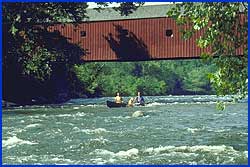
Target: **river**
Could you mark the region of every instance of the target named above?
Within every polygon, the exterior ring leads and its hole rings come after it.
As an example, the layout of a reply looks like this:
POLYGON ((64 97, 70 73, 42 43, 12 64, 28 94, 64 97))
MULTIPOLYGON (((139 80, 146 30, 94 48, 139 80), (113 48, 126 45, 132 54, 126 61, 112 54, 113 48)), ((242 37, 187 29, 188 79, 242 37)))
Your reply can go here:
MULTIPOLYGON (((218 111, 215 106, 216 96, 159 96, 157 97, 145 97, 147 105, 143 107, 123 108, 115 108, 109 109, 105 104, 106 100, 113 98, 79 99, 74 99, 64 104, 59 105, 39 106, 26 106, 4 109, 2 113, 2 163, 5 164, 248 164, 248 107, 247 100, 234 104, 229 104, 224 111, 218 111), (144 112, 144 117, 132 117, 132 113, 139 110, 144 112)), ((228 96, 219 100, 226 100, 230 99, 228 96)))

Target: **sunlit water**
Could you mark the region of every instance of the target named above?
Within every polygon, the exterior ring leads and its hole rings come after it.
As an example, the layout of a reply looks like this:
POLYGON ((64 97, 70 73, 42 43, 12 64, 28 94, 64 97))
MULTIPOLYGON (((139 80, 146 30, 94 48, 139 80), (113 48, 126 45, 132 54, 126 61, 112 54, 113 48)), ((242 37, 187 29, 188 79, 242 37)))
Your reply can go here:
MULTIPOLYGON (((166 97, 146 97, 148 104, 144 107, 123 108, 109 109, 105 104, 106 100, 111 98, 89 99, 76 99, 62 105, 48 106, 19 107, 10 109, 5 109, 2 114, 2 158, 3 164, 247 164, 248 160, 248 106, 246 100, 240 103, 228 105, 225 111, 217 111, 215 107, 216 96, 168 96, 166 97), (132 113, 139 110, 144 111, 144 117, 132 117, 132 113)), ((225 98, 221 100, 229 100, 225 98)))

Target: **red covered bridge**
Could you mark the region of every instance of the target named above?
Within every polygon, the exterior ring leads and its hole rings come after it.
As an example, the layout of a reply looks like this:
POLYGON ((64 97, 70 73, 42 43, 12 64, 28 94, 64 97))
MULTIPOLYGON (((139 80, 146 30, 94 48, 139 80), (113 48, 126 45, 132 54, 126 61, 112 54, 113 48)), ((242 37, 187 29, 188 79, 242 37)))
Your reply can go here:
MULTIPOLYGON (((167 5, 161 6, 148 6, 142 7, 132 14, 128 16, 120 16, 118 12, 106 9, 100 12, 100 13, 92 9, 88 10, 89 20, 76 25, 68 23, 66 24, 55 24, 48 27, 48 31, 61 33, 59 34, 65 37, 71 43, 76 44, 81 48, 85 50, 84 54, 80 57, 85 61, 121 61, 171 59, 199 58, 202 52, 210 50, 197 47, 195 40, 200 37, 203 32, 201 31, 197 32, 193 37, 187 40, 183 40, 178 27, 173 19, 165 16, 168 9, 167 5)), ((239 55, 243 55, 243 48, 237 51, 239 55)))

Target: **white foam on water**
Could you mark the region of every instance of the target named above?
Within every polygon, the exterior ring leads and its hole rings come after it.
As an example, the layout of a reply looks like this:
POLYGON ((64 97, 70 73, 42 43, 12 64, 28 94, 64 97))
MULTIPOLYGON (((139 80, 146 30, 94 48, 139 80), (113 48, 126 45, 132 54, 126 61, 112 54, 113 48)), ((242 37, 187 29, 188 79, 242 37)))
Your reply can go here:
POLYGON ((202 130, 204 129, 194 128, 187 128, 187 132, 188 131, 192 133, 194 133, 202 130))
POLYGON ((59 122, 62 124, 69 126, 74 126, 75 124, 68 122, 59 122))
POLYGON ((131 116, 114 116, 109 118, 116 119, 122 120, 131 118, 131 116))
POLYGON ((126 158, 134 156, 137 156, 139 152, 139 150, 135 148, 132 148, 126 151, 122 151, 124 150, 119 151, 116 153, 115 153, 111 151, 101 149, 97 149, 93 152, 89 153, 92 155, 94 154, 106 156, 110 156, 112 158, 117 157, 122 158, 126 158))
POLYGON ((112 164, 114 164, 116 161, 116 159, 111 158, 107 159, 99 158, 93 158, 95 159, 90 159, 91 163, 89 164, 97 165, 112 164))
POLYGON ((20 164, 24 163, 28 161, 36 160, 33 155, 29 155, 31 156, 17 156, 7 157, 7 159, 13 161, 11 162, 17 163, 18 162, 20 164))
POLYGON ((74 114, 63 114, 55 115, 58 117, 79 117, 86 116, 86 113, 82 112, 78 112, 74 114))
POLYGON ((229 113, 229 115, 233 115, 233 116, 238 114, 240 113, 229 113))
POLYGON ((220 129, 208 127, 207 130, 209 132, 214 132, 218 133, 230 131, 230 129, 228 128, 224 129, 220 129))
POLYGON ((7 131, 6 129, 7 132, 5 133, 10 136, 15 136, 19 133, 25 132, 27 130, 25 129, 21 128, 23 129, 19 128, 12 128, 6 127, 7 131))
POLYGON ((55 116, 59 117, 72 117, 74 115, 70 114, 60 114, 55 116))
POLYGON ((92 163, 98 165, 102 165, 107 163, 107 160, 105 160, 101 158, 96 158, 94 159, 90 159, 91 163, 92 165, 92 163))
POLYGON ((234 147, 222 145, 216 146, 198 145, 196 146, 163 146, 165 147, 161 146, 156 148, 151 147, 144 150, 143 152, 151 154, 159 154, 163 152, 183 152, 187 153, 204 152, 216 153, 227 152, 238 152, 232 148, 234 147))
POLYGON ((154 102, 152 103, 144 105, 147 107, 157 106, 164 105, 167 103, 163 103, 154 102))
MULTIPOLYGON (((218 146, 211 146, 201 145, 197 145, 199 146, 194 146, 190 147, 184 146, 184 149, 187 149, 191 151, 192 152, 202 151, 203 152, 210 152, 217 153, 224 152, 228 150, 229 151, 236 151, 232 148, 234 147, 222 145, 218 146)), ((182 150, 181 147, 180 149, 182 150)))
POLYGON ((89 107, 96 107, 96 105, 91 104, 89 104, 85 106, 89 107))
POLYGON ((30 117, 35 118, 37 119, 40 118, 40 115, 35 115, 30 117))
POLYGON ((246 132, 241 132, 242 135, 244 135, 248 136, 248 133, 246 132))
POLYGON ((70 159, 64 157, 64 155, 48 154, 50 155, 40 155, 39 158, 39 162, 41 162, 43 164, 48 164, 63 165, 76 164, 80 162, 78 161, 77 161, 70 159))
POLYGON ((37 121, 41 121, 40 122, 44 120, 41 120, 41 117, 46 117, 50 116, 45 114, 39 115, 41 114, 37 114, 35 115, 31 115, 27 117, 31 117, 29 118, 33 119, 37 121))
POLYGON ((94 107, 92 108, 99 107, 106 107, 106 105, 96 104, 89 104, 84 106, 89 107, 94 107))
POLYGON ((17 146, 15 145, 20 145, 25 144, 32 145, 39 144, 37 143, 28 141, 20 139, 15 136, 13 136, 6 140, 2 140, 2 147, 7 147, 8 149, 17 146))
POLYGON ((213 116, 223 116, 223 114, 213 114, 213 116))
POLYGON ((169 158, 167 157, 177 158, 181 160, 175 163, 182 164, 210 164, 209 155, 213 156, 216 159, 211 163, 214 164, 232 164, 236 163, 236 159, 240 158, 247 159, 248 157, 248 151, 238 151, 233 148, 234 147, 222 145, 214 146, 202 145, 199 145, 195 146, 162 146, 154 148, 154 147, 147 148, 143 150, 143 152, 149 154, 148 156, 154 156, 158 157, 159 156, 169 158), (196 157, 200 156, 199 157, 205 154, 209 156, 202 157, 204 158, 202 159, 196 157), (189 161, 182 161, 182 159, 186 159, 188 157, 189 161))
MULTIPOLYGON (((234 157, 230 157, 229 159, 224 161, 223 163, 226 164, 232 164, 235 160, 235 158, 234 157)), ((218 156, 216 159, 216 160, 218 163, 220 159, 219 158, 218 156)))
MULTIPOLYGON (((174 152, 161 153, 160 156, 169 157, 178 157, 182 159, 184 159, 188 157, 193 158, 197 157, 199 154, 197 153, 184 152, 180 152, 176 151, 177 152, 172 151, 174 152)), ((156 155, 158 154, 153 154, 156 155)))
POLYGON ((36 164, 40 164, 36 161, 38 161, 39 157, 38 155, 30 155, 26 156, 22 156, 14 157, 16 160, 17 158, 17 160, 20 164, 29 162, 29 164, 32 160, 32 162, 36 162, 36 164))
POLYGON ((75 131, 79 132, 80 130, 81 129, 77 127, 73 127, 72 130, 75 131))
POLYGON ((77 112, 74 116, 80 117, 88 115, 87 114, 83 112, 77 112))
POLYGON ((115 163, 116 160, 112 158, 111 158, 107 160, 109 161, 107 162, 111 163, 115 163))
POLYGON ((108 132, 105 128, 99 128, 95 129, 82 129, 81 132, 83 132, 87 134, 98 134, 108 132))
POLYGON ((218 130, 210 130, 208 131, 213 131, 217 133, 226 132, 226 131, 230 131, 230 129, 220 129, 218 130))
POLYGON ((65 144, 66 143, 71 143, 73 140, 69 138, 67 138, 63 140, 65 144))
POLYGON ((168 150, 175 148, 175 146, 167 146, 163 147, 161 146, 157 148, 150 147, 144 150, 143 152, 153 154, 158 154, 163 151, 168 150))
POLYGON ((28 128, 33 128, 39 126, 41 126, 41 124, 30 124, 26 126, 25 129, 28 128))
POLYGON ((106 132, 108 131, 104 128, 96 128, 98 129, 94 129, 93 132, 96 133, 106 132))
POLYGON ((102 135, 100 138, 90 139, 90 142, 98 142, 102 144, 106 144, 106 143, 110 142, 110 141, 104 138, 103 137, 102 135))
POLYGON ((188 131, 192 133, 196 133, 194 132, 200 130, 196 128, 187 128, 187 132, 188 131))
POLYGON ((95 150, 89 154, 92 155, 97 155, 95 154, 100 155, 104 155, 113 156, 116 154, 114 152, 102 149, 97 149, 95 150))
POLYGON ((248 151, 244 151, 243 154, 244 154, 247 159, 248 157, 248 151))
POLYGON ((69 159, 62 158, 56 157, 54 158, 52 158, 51 161, 52 161, 57 165, 66 165, 75 163, 73 160, 69 159))
POLYGON ((138 155, 139 151, 139 150, 135 148, 131 148, 133 149, 130 149, 126 151, 120 151, 115 154, 116 155, 120 157, 129 157, 138 155))
POLYGON ((106 123, 113 122, 109 119, 105 118, 104 121, 106 123))
MULTIPOLYGON (((147 128, 144 126, 139 126, 134 129, 138 130, 141 130, 147 128)), ((156 127, 155 129, 157 129, 156 127)), ((161 128, 160 127, 160 129, 161 129, 161 128)))
POLYGON ((162 103, 156 102, 150 103, 145 105, 145 107, 159 106, 166 105, 171 105, 169 106, 174 105, 180 104, 183 105, 193 105, 198 104, 196 105, 205 104, 216 104, 216 101, 211 101, 201 102, 197 101, 199 102, 178 102, 178 99, 174 99, 177 101, 173 102, 168 102, 162 103))

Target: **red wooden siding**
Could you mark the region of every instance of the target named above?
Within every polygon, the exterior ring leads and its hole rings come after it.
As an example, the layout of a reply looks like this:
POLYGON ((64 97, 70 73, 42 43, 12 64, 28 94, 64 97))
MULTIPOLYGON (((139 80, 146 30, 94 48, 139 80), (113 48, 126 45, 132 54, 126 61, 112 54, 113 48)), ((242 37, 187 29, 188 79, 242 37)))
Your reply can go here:
MULTIPOLYGON (((209 51, 209 49, 202 49, 196 46, 195 40, 200 37, 203 32, 201 31, 197 32, 193 37, 187 40, 183 40, 176 24, 174 20, 170 18, 152 18, 148 19, 121 20, 113 21, 102 21, 83 23, 79 24, 76 26, 72 24, 65 24, 65 26, 58 24, 49 27, 48 30, 52 32, 58 30, 61 34, 61 35, 66 37, 70 43, 79 44, 80 47, 87 50, 87 54, 82 56, 83 61, 111 61, 142 60, 169 59, 192 58, 196 58, 200 57, 201 53, 205 51, 209 51), (117 29, 116 29, 118 25, 123 30, 128 30, 128 34, 122 36, 117 29), (167 29, 173 31, 173 37, 167 37, 165 33, 167 29), (81 31, 86 31, 86 37, 81 37, 81 31), (136 47, 132 45, 138 45, 136 47)), ((237 52, 242 55, 242 49, 237 52)))

